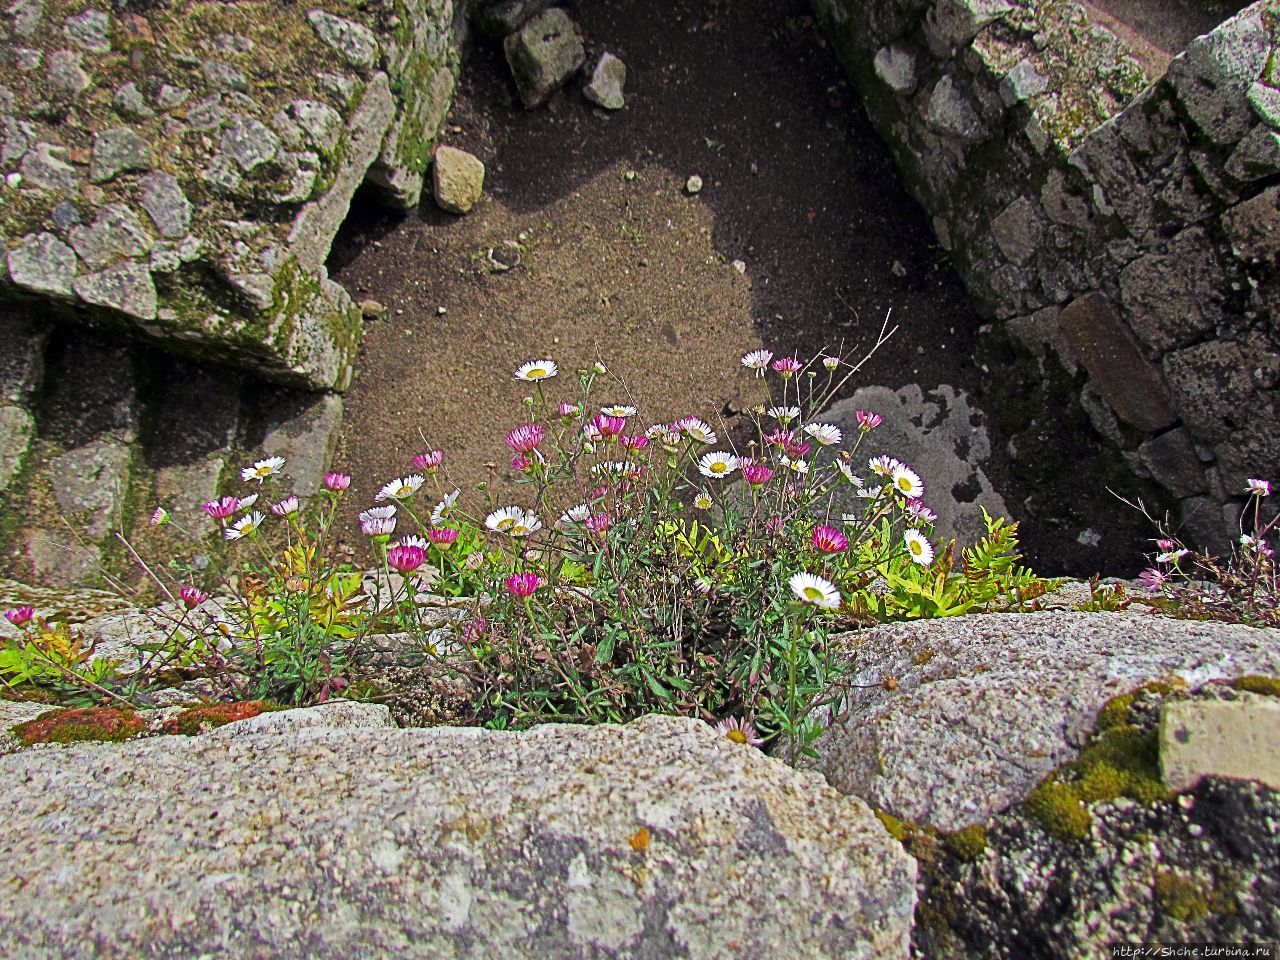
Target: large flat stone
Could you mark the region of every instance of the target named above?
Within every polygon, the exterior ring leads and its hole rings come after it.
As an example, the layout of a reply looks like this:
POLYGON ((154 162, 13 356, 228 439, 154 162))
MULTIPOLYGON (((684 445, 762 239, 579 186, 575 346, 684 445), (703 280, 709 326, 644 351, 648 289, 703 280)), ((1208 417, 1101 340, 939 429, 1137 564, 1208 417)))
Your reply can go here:
POLYGON ((1263 696, 1251 696, 1237 701, 1209 700, 1168 703, 1162 711, 1160 733, 1160 761, 1165 784, 1176 792, 1191 789, 1205 776, 1253 780, 1280 791, 1280 699, 1263 696))
POLYGON ((841 797, 812 774, 801 773, 725 740, 698 721, 649 717, 625 727, 548 726, 517 735, 468 729, 400 730, 322 730, 227 737, 161 738, 132 743, 32 751, 0 758, 0 782, 20 786, 0 793, 4 856, 0 864, 0 952, 30 960, 138 957, 352 958, 528 957, 907 958, 914 902, 915 864, 859 800, 841 797))
POLYGON ((1109 699, 1155 679, 1181 678, 1191 687, 1253 673, 1273 675, 1280 671, 1280 630, 1180 620, 1142 614, 1047 612, 983 615, 882 626, 848 637, 855 668, 848 701, 841 720, 818 739, 816 766, 836 788, 899 815, 949 831, 980 822, 1021 799, 1051 771, 1074 757, 1094 728, 1098 711, 1109 699))

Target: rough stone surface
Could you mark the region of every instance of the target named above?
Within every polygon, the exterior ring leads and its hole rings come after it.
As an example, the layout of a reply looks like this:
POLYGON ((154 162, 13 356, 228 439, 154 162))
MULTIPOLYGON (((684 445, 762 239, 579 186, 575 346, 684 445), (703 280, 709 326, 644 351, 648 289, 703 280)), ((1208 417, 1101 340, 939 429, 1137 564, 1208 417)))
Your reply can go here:
POLYGON ((1141 444, 1138 449, 1138 455, 1155 480, 1176 497, 1180 499, 1208 492, 1208 484, 1193 441, 1189 433, 1182 427, 1169 431, 1141 444))
MULTIPOLYGON (((1005 503, 981 468, 992 452, 983 417, 968 395, 946 384, 925 392, 915 384, 896 391, 883 387, 862 387, 850 398, 835 403, 820 419, 839 425, 847 438, 858 432, 855 412, 860 409, 879 413, 885 421, 870 434, 860 447, 868 458, 885 453, 911 464, 925 483, 924 501, 940 516, 934 527, 934 537, 940 544, 954 538, 966 546, 985 536, 982 505, 995 515, 1008 515, 1005 503)), ((851 486, 842 507, 855 512, 862 506, 851 486)), ((853 465, 856 472, 867 476, 865 461, 853 465)))
POLYGON ((585 61, 586 53, 571 20, 563 10, 554 7, 532 18, 517 32, 507 37, 504 43, 504 52, 525 108, 534 108, 544 103, 585 61))
POLYGON ((908 96, 914 92, 917 84, 916 61, 916 53, 910 48, 900 44, 890 44, 877 51, 873 64, 876 76, 897 95, 908 96))
POLYGON ((84 302, 97 306, 110 308, 139 319, 150 320, 157 316, 157 295, 150 271, 138 263, 123 263, 97 273, 78 276, 73 282, 73 289, 84 302))
POLYGON ((467 213, 482 196, 485 172, 484 164, 472 154, 456 148, 442 146, 437 148, 433 168, 434 199, 437 205, 446 211, 457 214, 467 213))
POLYGON ((349 701, 334 701, 301 709, 268 712, 215 729, 207 735, 217 737, 236 737, 252 734, 270 734, 285 735, 308 729, 383 729, 397 727, 391 716, 390 708, 383 704, 374 704, 349 701))
POLYGON ((900 816, 949 831, 983 821, 1022 798, 1049 772, 1074 757, 1094 727, 1098 710, 1110 699, 1152 680, 1178 677, 1194 688, 1213 680, 1280 672, 1280 631, 1180 620, 1135 613, 1043 613, 981 615, 878 627, 847 637, 856 666, 842 718, 818 739, 816 766, 836 788, 900 816))
POLYGON ((324 473, 332 459, 338 440, 342 422, 343 406, 341 398, 331 393, 316 396, 283 397, 273 404, 261 448, 267 456, 285 456, 287 463, 286 471, 293 481, 293 491, 300 496, 312 496, 321 489, 324 473))
POLYGON ((950 74, 943 76, 934 87, 930 95, 927 119, 929 126, 937 132, 965 143, 976 143, 988 138, 989 132, 969 99, 958 87, 950 74))
POLYGON ((542 12, 551 5, 552 0, 491 0, 476 7, 474 16, 477 27, 491 39, 502 39, 517 30, 532 17, 542 12))
POLYGON ((1096 387, 1119 417, 1142 430, 1158 430, 1176 423, 1176 417, 1158 369, 1144 357, 1133 335, 1122 323, 1108 300, 1102 294, 1090 293, 1075 300, 1062 311, 1059 322, 1076 355, 1088 371, 1096 387))
POLYGON ((162 738, 132 743, 25 752, 0 759, 0 777, 26 786, 0 796, 6 851, 0 879, 9 893, 0 904, 0 944, 9 956, 64 958, 203 955, 336 958, 356 955, 549 957, 648 956, 908 957, 916 866, 860 801, 839 796, 821 781, 729 743, 698 721, 649 717, 625 727, 543 727, 517 735, 468 729, 307 731, 228 737, 162 738))
POLYGON ((91 539, 102 539, 120 520, 120 512, 128 491, 128 471, 131 453, 127 444, 111 440, 97 440, 59 456, 51 463, 50 474, 54 495, 61 512, 76 526, 82 526, 91 539))
POLYGON ((594 69, 589 82, 584 88, 583 92, 587 99, 601 107, 611 110, 620 110, 625 106, 624 89, 627 73, 625 64, 613 54, 606 52, 601 56, 594 69))
POLYGON ((6 491, 14 479, 26 458, 36 431, 35 421, 30 411, 23 407, 11 404, 2 404, 0 408, 0 493, 6 491))
POLYGON ((71 294, 72 281, 77 269, 77 259, 74 251, 54 235, 48 232, 25 237, 8 251, 7 262, 9 277, 14 283, 30 292, 57 298, 65 298, 71 294))
POLYGON ((1160 728, 1160 763, 1165 784, 1172 790, 1183 791, 1195 787, 1204 776, 1259 781, 1274 790, 1280 790, 1280 698, 1261 696, 1251 696, 1232 701, 1188 701, 1167 703, 1162 714, 1160 728))
POLYGON ((94 183, 102 183, 113 179, 121 173, 150 170, 152 163, 151 149, 146 140, 130 127, 120 127, 106 130, 98 134, 94 141, 89 176, 94 183))
POLYGON ((1039 250, 1043 227, 1036 205, 1025 197, 1018 197, 991 222, 992 234, 1002 253, 1011 261, 1021 266, 1027 264, 1039 250))

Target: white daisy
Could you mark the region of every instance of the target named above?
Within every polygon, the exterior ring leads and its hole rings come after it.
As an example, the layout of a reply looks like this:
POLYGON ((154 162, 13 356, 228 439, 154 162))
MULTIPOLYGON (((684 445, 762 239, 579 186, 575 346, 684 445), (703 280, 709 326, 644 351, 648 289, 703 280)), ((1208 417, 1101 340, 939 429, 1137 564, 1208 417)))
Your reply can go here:
POLYGON ((763 377, 764 373, 773 357, 773 353, 766 349, 757 349, 742 356, 741 361, 742 365, 755 371, 757 376, 763 377))
POLYGON ((627 469, 627 463, 620 461, 604 461, 591 466, 591 472, 598 476, 605 473, 624 473, 627 469))
POLYGON ((934 556, 934 550, 930 543, 918 530, 909 529, 904 532, 904 542, 913 562, 925 567, 932 563, 934 556))
POLYGON ((515 373, 515 379, 530 382, 534 382, 555 377, 558 372, 557 364, 551 360, 534 360, 524 363, 515 373))
POLYGON ((820 446, 829 446, 839 444, 842 439, 842 433, 837 425, 824 423, 809 423, 804 428, 804 432, 814 439, 820 446))
POLYGON ((576 523, 581 523, 588 519, 591 514, 591 508, 589 504, 584 503, 573 506, 562 515, 559 520, 560 524, 565 526, 576 523))
POLYGON ((694 499, 693 504, 695 508, 703 510, 709 510, 713 505, 713 499, 707 492, 700 492, 694 499))
POLYGON ((637 412, 635 407, 624 405, 610 405, 600 407, 600 412, 608 416, 623 418, 631 417, 637 412))
POLYGON ((656 440, 662 437, 669 432, 670 428, 667 424, 658 423, 650 426, 645 430, 643 435, 650 440, 656 440))
POLYGON ((259 498, 259 494, 255 493, 244 498, 240 499, 236 509, 243 511, 247 510, 255 504, 259 498))
POLYGON ((767 411, 767 415, 777 420, 784 425, 789 423, 800 416, 800 411, 799 407, 791 406, 774 406, 767 411))
POLYGON ((524 510, 517 506, 507 506, 491 513, 485 518, 485 525, 488 529, 499 532, 509 532, 517 523, 522 521, 524 516, 524 510))
POLYGON ((789 584, 796 597, 803 602, 811 604, 822 609, 837 609, 841 602, 840 593, 833 583, 823 578, 809 573, 802 572, 794 575, 790 578, 789 584))
POLYGON ((438 526, 451 517, 453 508, 460 494, 460 490, 456 489, 450 493, 445 495, 442 499, 433 509, 431 516, 431 522, 432 526, 438 526))
POLYGON ((380 507, 373 507, 361 512, 359 518, 361 522, 369 520, 385 520, 394 517, 396 510, 396 505, 388 505, 380 507))
POLYGON ((375 496, 375 501, 381 502, 389 499, 402 500, 410 498, 419 490, 425 481, 423 476, 417 474, 395 479, 383 486, 375 496))
POLYGON ((275 456, 255 462, 252 467, 242 468, 242 480, 246 482, 256 480, 260 483, 269 477, 279 473, 286 461, 284 457, 275 456))
POLYGON ((524 511, 516 521, 506 531, 511 537, 520 537, 527 536, 542 528, 542 524, 539 518, 532 512, 524 511))
POLYGON ((715 478, 723 478, 733 473, 739 467, 739 457, 720 451, 713 451, 702 456, 699 461, 698 468, 700 473, 705 476, 715 478))
POLYGON ((898 459, 885 455, 872 458, 869 462, 869 467, 873 473, 885 477, 890 477, 893 473, 895 469, 902 465, 898 459))
POLYGON ((801 475, 806 475, 809 471, 809 466, 808 462, 802 459, 792 459, 783 455, 780 459, 781 465, 801 475))
POLYGON ((904 464, 898 464, 892 471, 891 477, 894 488, 897 493, 909 498, 917 498, 923 496, 924 486, 919 476, 912 470, 904 464))
POLYGON ((421 536, 411 535, 401 539, 398 544, 400 546, 411 547, 415 546, 425 551, 429 549, 429 542, 421 536))
POLYGON ((263 513, 256 511, 238 519, 224 530, 224 534, 227 540, 237 540, 254 534, 266 517, 263 513))
POLYGON ((851 465, 843 460, 837 460, 837 466, 841 473, 848 482, 860 488, 864 486, 864 480, 853 473, 851 465))
POLYGON ((677 423, 686 435, 697 442, 710 445, 716 442, 717 436, 708 424, 696 417, 687 417, 677 423))

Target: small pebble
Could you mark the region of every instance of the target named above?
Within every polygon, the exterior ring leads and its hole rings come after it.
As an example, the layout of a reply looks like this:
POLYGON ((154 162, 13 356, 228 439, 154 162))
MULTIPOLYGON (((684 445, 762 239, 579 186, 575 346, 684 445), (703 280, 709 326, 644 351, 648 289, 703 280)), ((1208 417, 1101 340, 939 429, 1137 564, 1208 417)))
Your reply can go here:
POLYGON ((701 177, 697 175, 692 175, 687 179, 685 187, 687 192, 692 195, 700 192, 703 186, 703 181, 701 177))
POLYGON ((743 260, 738 259, 733 261, 732 262, 732 267, 740 274, 745 274, 747 266, 743 260))

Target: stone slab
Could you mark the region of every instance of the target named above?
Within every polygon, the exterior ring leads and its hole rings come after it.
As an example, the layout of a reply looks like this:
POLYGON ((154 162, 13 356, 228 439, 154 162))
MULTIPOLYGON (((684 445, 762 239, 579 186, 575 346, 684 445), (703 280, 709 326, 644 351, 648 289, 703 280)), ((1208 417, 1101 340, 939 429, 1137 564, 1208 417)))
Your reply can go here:
POLYGON ((1234 701, 1193 701, 1166 703, 1161 715, 1160 738, 1160 763, 1166 787, 1179 792, 1193 788, 1206 776, 1254 780, 1280 792, 1280 698, 1251 696, 1234 701))

